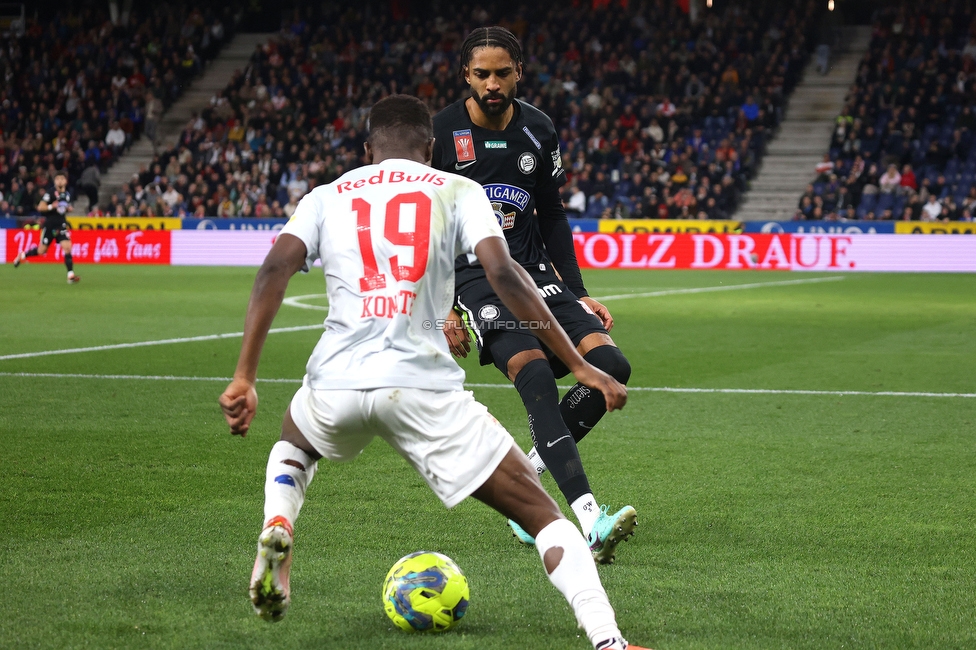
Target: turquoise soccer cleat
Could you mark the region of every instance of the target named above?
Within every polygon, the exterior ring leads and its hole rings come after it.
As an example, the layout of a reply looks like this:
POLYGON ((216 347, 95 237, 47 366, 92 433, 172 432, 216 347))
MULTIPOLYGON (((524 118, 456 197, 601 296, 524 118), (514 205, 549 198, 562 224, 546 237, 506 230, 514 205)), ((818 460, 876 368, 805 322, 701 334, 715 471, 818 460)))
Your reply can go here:
POLYGON ((515 522, 509 519, 508 523, 513 532, 513 536, 517 538, 522 544, 533 546, 535 545, 535 539, 530 535, 515 522))
POLYGON ((613 515, 608 515, 608 505, 603 505, 599 516, 592 528, 587 540, 595 561, 601 564, 610 564, 614 562, 616 548, 618 544, 632 536, 637 525, 637 512, 632 506, 625 506, 613 515))

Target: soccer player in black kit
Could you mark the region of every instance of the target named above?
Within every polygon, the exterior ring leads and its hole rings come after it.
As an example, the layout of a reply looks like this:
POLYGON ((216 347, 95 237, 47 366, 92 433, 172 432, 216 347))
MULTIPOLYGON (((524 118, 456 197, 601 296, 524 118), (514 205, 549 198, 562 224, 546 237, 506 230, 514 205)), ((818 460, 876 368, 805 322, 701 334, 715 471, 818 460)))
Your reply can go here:
POLYGON ((69 226, 66 220, 66 214, 71 208, 71 196, 67 189, 67 176, 65 172, 60 171, 55 174, 54 181, 54 190, 45 193, 36 208, 45 218, 40 244, 26 251, 22 251, 15 259, 13 263, 15 269, 28 258, 45 254, 52 241, 57 242, 62 248, 64 255, 64 262, 67 269, 67 284, 74 284, 80 281, 80 277, 74 274, 69 226))
MULTIPOLYGON (((512 257, 528 271, 554 315, 587 361, 626 384, 630 376, 630 364, 608 335, 614 321, 605 307, 587 295, 576 258, 571 230, 558 191, 566 181, 556 133, 550 118, 533 106, 515 99, 516 87, 522 72, 522 53, 518 38, 502 27, 476 28, 462 43, 459 74, 470 86, 471 95, 443 109, 434 119, 435 140, 432 167, 466 176, 483 185, 507 240, 512 257)), ((568 372, 531 332, 531 323, 520 323, 493 292, 476 260, 461 256, 456 263, 456 304, 475 334, 481 365, 493 364, 514 383, 527 410, 530 433, 535 446, 528 455, 540 474, 548 468, 578 519, 597 562, 612 563, 617 545, 633 534, 637 522, 635 509, 629 505, 612 514, 596 505, 576 445, 606 414, 603 395, 577 383, 560 401, 555 379, 568 372)), ((453 353, 463 357, 470 350, 468 334, 459 314, 452 314, 444 328, 453 353)), ((515 536, 526 544, 535 540, 510 520, 515 536)))

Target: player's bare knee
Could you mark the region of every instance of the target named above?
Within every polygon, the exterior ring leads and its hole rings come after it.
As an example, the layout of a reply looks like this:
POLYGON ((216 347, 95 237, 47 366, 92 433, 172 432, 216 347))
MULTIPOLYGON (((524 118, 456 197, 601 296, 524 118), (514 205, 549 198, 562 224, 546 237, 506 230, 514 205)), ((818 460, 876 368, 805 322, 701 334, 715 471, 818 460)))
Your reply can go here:
MULTIPOLYGON (((290 443, 317 461, 321 456, 308 441, 295 422, 291 415, 289 406, 285 412, 282 423, 281 434, 280 440, 290 443)), ((289 463, 301 469, 306 469, 297 463, 289 463)))
POLYGON ((563 557, 564 551, 562 547, 554 546, 545 551, 543 559, 547 573, 551 575, 559 565, 563 557))
POLYGON ((584 337, 577 346, 577 350, 581 356, 585 356, 589 351, 601 346, 616 346, 610 335, 604 332, 593 332, 584 337))
POLYGON ((535 349, 530 350, 525 350, 514 355, 508 360, 506 367, 506 374, 513 383, 523 368, 530 362, 537 359, 546 359, 545 355, 541 350, 535 349))

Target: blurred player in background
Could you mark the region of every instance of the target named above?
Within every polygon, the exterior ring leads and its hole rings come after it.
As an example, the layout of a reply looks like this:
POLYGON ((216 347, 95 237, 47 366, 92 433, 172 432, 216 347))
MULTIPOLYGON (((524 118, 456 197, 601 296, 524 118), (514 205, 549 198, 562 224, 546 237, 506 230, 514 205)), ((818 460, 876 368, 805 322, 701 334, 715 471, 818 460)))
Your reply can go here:
POLYGON ((292 275, 320 259, 325 274, 330 307, 326 328, 307 365, 305 378, 284 416, 281 437, 270 452, 265 483, 265 521, 249 589, 257 614, 268 620, 280 620, 290 603, 289 581, 294 524, 320 457, 338 461, 355 459, 375 436, 381 437, 409 461, 448 508, 471 495, 514 520, 537 538, 537 549, 552 582, 568 600, 595 649, 627 649, 584 539, 543 489, 535 471, 507 431, 463 387, 464 373, 452 358, 437 321, 450 310, 454 297, 454 261, 458 254, 476 254, 489 281, 519 318, 551 325, 538 332, 581 382, 600 392, 606 408, 623 407, 627 389, 583 359, 552 316, 526 272, 513 261, 483 189, 468 179, 431 170, 432 126, 427 105, 415 98, 396 94, 377 103, 370 112, 366 154, 371 163, 307 194, 277 239, 257 275, 247 311, 242 349, 233 380, 219 400, 232 433, 246 435, 258 404, 254 384, 262 347, 292 275))
POLYGON ((37 206, 37 210, 44 216, 44 224, 40 244, 18 254, 13 263, 15 269, 28 258, 45 254, 52 241, 60 245, 64 254, 64 262, 67 269, 67 284, 74 284, 80 281, 80 277, 74 273, 71 249, 71 243, 69 226, 66 219, 66 215, 72 208, 70 194, 67 189, 67 174, 63 171, 58 171, 54 178, 54 189, 45 193, 37 206))
MULTIPOLYGON (((552 312, 585 359, 625 384, 630 379, 630 365, 608 334, 614 323, 607 308, 587 295, 577 261, 571 231, 558 191, 566 181, 557 137, 551 119, 532 105, 514 99, 522 70, 522 49, 516 36, 503 27, 483 27, 474 29, 461 46, 459 75, 470 85, 470 96, 443 109, 434 119, 435 144, 432 167, 463 175, 482 184, 509 245, 512 257, 530 274, 552 312)), ((560 401, 555 379, 568 373, 566 369, 528 328, 522 327, 488 284, 484 270, 472 256, 458 258, 456 305, 463 311, 476 336, 482 366, 492 363, 515 384, 525 406, 534 447, 528 454, 539 475, 548 468, 579 521, 595 558, 602 563, 612 563, 618 543, 632 535, 637 523, 635 508, 626 506, 614 513, 596 504, 576 445, 605 415, 603 396, 582 384, 575 384, 560 401)), ((468 331, 456 313, 444 329, 453 353, 464 357, 470 349, 468 331)), ((510 520, 515 536, 524 543, 533 544, 533 537, 510 520)))

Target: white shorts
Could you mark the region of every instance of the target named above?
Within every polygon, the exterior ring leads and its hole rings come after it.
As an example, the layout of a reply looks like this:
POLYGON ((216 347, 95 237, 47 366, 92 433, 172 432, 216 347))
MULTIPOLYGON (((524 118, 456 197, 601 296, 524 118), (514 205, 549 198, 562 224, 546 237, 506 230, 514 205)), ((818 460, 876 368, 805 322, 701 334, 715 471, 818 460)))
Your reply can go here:
POLYGON ((348 461, 357 457, 376 435, 385 440, 418 471, 447 508, 455 506, 477 489, 489 478, 515 443, 511 435, 468 391, 435 391, 401 387, 364 390, 316 390, 303 385, 294 396, 290 406, 292 418, 309 443, 325 458, 335 461, 348 461))

